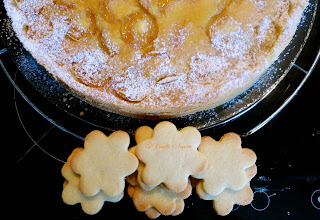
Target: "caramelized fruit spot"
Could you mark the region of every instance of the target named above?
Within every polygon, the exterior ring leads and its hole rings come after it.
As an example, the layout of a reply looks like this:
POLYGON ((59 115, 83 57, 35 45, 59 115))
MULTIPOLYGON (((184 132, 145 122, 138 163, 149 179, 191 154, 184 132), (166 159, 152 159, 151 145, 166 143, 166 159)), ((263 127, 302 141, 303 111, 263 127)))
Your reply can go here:
POLYGON ((137 12, 130 15, 123 19, 121 27, 121 36, 122 40, 131 46, 138 49, 142 49, 150 45, 157 36, 158 32, 158 27, 156 22, 154 18, 149 15, 139 12, 137 12))
POLYGON ((100 87, 104 85, 107 81, 108 80, 104 75, 102 70, 98 70, 92 71, 89 69, 87 70, 83 68, 81 63, 72 63, 72 67, 70 70, 71 73, 76 79, 78 81, 81 83, 91 87, 100 87))
POLYGON ((104 0, 106 1, 100 1, 100 13, 103 18, 104 19, 108 22, 110 23, 114 23, 116 20, 115 16, 114 16, 109 7, 109 0, 104 0))
POLYGON ((73 7, 76 3, 76 1, 74 0, 54 0, 53 3, 60 5, 68 6, 69 7, 73 7))
POLYGON ((99 35, 98 38, 99 41, 102 48, 106 51, 108 55, 112 57, 118 54, 120 49, 115 42, 115 41, 110 38, 110 34, 106 31, 105 30, 101 30, 99 35))
POLYGON ((95 16, 90 9, 86 9, 79 17, 72 19, 70 28, 69 29, 67 33, 67 36, 73 40, 78 40, 87 36, 96 34, 96 25, 95 16))
POLYGON ((167 7, 168 6, 170 1, 173 1, 171 0, 158 0, 158 4, 157 5, 159 9, 159 10, 161 13, 165 13, 165 11, 167 7))

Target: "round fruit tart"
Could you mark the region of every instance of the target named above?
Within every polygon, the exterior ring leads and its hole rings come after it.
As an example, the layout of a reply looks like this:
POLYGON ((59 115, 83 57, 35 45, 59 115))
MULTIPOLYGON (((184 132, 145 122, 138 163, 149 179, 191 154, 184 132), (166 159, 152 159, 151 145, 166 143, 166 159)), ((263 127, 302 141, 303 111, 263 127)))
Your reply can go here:
POLYGON ((95 106, 106 110, 134 117, 158 117, 166 118, 180 116, 211 108, 224 103, 245 91, 256 82, 290 42, 300 21, 308 1, 302 0, 99 0, 4 0, 6 9, 18 38, 32 55, 53 77, 74 94, 95 106))

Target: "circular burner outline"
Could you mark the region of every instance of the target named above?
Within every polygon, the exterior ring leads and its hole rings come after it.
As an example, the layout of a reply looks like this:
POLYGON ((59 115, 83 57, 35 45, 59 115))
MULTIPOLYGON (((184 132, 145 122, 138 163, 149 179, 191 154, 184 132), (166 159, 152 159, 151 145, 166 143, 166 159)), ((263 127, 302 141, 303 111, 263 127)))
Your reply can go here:
POLYGON ((253 207, 252 208, 256 210, 257 211, 263 211, 267 209, 269 207, 270 203, 270 197, 266 192, 262 191, 255 191, 254 194, 258 193, 262 193, 266 195, 268 199, 267 202, 268 200, 266 207, 262 208, 258 208, 254 207, 254 206, 252 203, 252 201, 250 205, 253 207))
MULTIPOLYGON (((320 189, 319 189, 317 190, 316 190, 312 193, 311 198, 311 203, 313 207, 319 210, 320 210, 320 207, 317 207, 313 202, 313 198, 315 194, 315 193, 319 192, 320 194, 320 189)), ((319 194, 318 201, 320 204, 320 196, 319 194)))

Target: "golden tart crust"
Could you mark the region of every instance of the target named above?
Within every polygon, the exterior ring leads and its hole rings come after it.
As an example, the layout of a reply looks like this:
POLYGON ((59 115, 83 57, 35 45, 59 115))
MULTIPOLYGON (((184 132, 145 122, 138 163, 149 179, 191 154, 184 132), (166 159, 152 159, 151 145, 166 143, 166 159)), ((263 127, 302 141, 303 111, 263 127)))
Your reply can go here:
POLYGON ((246 90, 259 78, 278 56, 291 40, 299 23, 308 0, 154 0, 4 0, 7 11, 19 39, 38 62, 54 77, 74 93, 97 107, 133 117, 174 117, 212 108, 225 102, 246 90))

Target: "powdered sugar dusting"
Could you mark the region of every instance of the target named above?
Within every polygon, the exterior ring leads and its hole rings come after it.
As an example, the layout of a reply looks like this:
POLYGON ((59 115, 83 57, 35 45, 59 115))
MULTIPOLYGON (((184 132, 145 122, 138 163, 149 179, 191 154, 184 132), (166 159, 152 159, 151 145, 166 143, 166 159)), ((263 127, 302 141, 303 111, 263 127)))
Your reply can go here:
MULTIPOLYGON (((19 38, 26 48, 53 76, 63 82, 76 93, 86 97, 92 101, 111 110, 130 108, 130 112, 142 113, 149 112, 172 114, 185 114, 198 110, 207 109, 224 102, 243 91, 253 84, 286 46, 293 35, 307 1, 301 0, 299 4, 291 5, 290 12, 282 5, 278 7, 281 12, 273 10, 255 20, 234 14, 231 7, 237 7, 238 3, 221 5, 227 10, 213 10, 222 14, 215 14, 208 20, 202 18, 198 15, 191 15, 196 22, 185 20, 179 20, 179 14, 169 11, 165 14, 152 11, 145 14, 149 7, 140 10, 137 3, 134 11, 121 12, 121 17, 117 16, 113 19, 105 20, 101 14, 100 7, 96 7, 95 1, 90 5, 80 2, 76 7, 56 4, 51 0, 38 1, 34 0, 22 0, 18 1, 4 0, 8 14, 12 19, 14 28, 19 38), (124 20, 128 21, 131 13, 140 13, 154 24, 160 30, 152 30, 153 36, 145 36, 149 33, 138 29, 144 25, 137 26, 137 33, 132 34, 133 30, 124 32, 129 36, 124 36, 120 31, 124 20), (133 38, 134 43, 140 36, 144 45, 127 43, 133 38), (163 22, 171 19, 173 23, 166 26, 163 22), (272 18, 273 14, 280 15, 278 21, 272 18), (153 39, 154 32, 158 35, 153 39), (232 13, 226 16, 226 11, 232 13), (166 28, 165 32, 160 28, 166 28)), ((251 10, 263 14, 269 7, 270 2, 263 0, 243 0, 240 6, 247 9, 252 4, 251 10)), ((117 11, 108 11, 112 14, 117 11)))
POLYGON ((265 8, 266 2, 265 0, 251 0, 255 5, 255 6, 259 11, 263 10, 264 6, 265 8))
POLYGON ((229 25, 230 32, 225 33, 225 30, 222 30, 215 24, 212 25, 209 30, 211 41, 212 46, 217 49, 221 52, 223 57, 229 57, 236 58, 241 56, 248 52, 251 46, 250 41, 253 30, 253 27, 248 26, 245 32, 241 27, 241 23, 237 22, 231 17, 227 19, 222 19, 222 23, 229 25))

